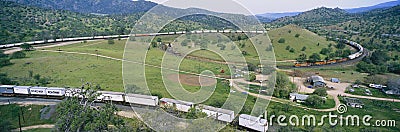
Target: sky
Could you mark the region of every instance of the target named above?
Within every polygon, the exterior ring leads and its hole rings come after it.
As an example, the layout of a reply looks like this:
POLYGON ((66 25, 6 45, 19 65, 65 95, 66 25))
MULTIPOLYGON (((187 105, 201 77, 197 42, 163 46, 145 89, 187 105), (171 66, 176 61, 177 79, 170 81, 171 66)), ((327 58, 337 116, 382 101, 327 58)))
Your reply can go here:
POLYGON ((392 1, 394 0, 148 0, 150 1, 172 7, 182 8, 186 8, 193 7, 205 9, 218 12, 230 13, 247 14, 258 14, 269 13, 292 12, 300 12, 322 7, 336 8, 337 7, 344 9, 352 8, 369 6, 374 5, 385 2, 392 1))

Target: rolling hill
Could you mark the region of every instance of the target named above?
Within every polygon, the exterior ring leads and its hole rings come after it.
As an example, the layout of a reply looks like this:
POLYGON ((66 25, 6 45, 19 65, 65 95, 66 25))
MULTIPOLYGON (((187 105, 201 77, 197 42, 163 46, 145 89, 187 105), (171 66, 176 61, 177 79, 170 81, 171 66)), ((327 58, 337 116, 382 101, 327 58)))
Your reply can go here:
MULTIPOLYGON (((294 60, 299 57, 300 53, 304 53, 308 56, 312 55, 314 53, 318 53, 318 55, 322 48, 328 48, 330 43, 331 44, 335 46, 336 42, 328 41, 323 37, 319 36, 316 34, 312 32, 295 25, 289 25, 269 31, 268 34, 271 40, 274 47, 276 59, 277 61, 288 60, 294 60), (285 48, 289 46, 294 49, 294 52, 291 52, 285 48), (285 43, 280 43, 278 42, 281 38, 285 39, 285 43), (306 50, 302 51, 302 47, 306 47, 306 50), (295 38, 296 34, 299 34, 299 36, 295 38)), ((325 56, 321 55, 323 59, 325 56)), ((335 50, 334 46, 331 47, 335 50)))
POLYGON ((147 1, 143 1, 121 0, 8 0, 6 1, 11 1, 26 5, 34 6, 44 8, 50 9, 67 10, 74 12, 85 13, 108 14, 129 14, 141 12, 145 12, 147 11, 158 4, 153 2, 147 1))

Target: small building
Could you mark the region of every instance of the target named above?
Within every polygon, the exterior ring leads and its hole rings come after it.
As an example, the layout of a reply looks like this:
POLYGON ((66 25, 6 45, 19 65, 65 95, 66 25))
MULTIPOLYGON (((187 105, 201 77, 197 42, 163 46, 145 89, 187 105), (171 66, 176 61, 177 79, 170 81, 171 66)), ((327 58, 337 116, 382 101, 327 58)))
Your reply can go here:
POLYGON ((296 93, 290 93, 290 96, 289 97, 291 101, 302 102, 303 102, 307 99, 309 95, 305 95, 296 93))
POLYGON ((208 116, 209 117, 213 118, 220 121, 229 122, 229 123, 233 121, 235 117, 234 112, 235 111, 220 108, 216 108, 211 106, 203 105, 199 105, 199 109, 200 108, 202 112, 206 113, 208 116))
POLYGON ((331 82, 336 83, 340 83, 340 80, 337 78, 331 78, 331 82))
POLYGON ((326 83, 324 79, 320 76, 315 75, 310 77, 309 77, 307 81, 310 82, 313 87, 325 87, 326 85, 326 83))
POLYGON ((173 107, 177 109, 179 111, 185 112, 189 112, 189 109, 193 107, 194 107, 194 103, 190 102, 189 102, 178 100, 167 98, 163 98, 161 99, 160 100, 160 104, 161 102, 160 106, 163 107, 173 107))
POLYGON ((345 97, 344 100, 347 106, 350 106, 354 108, 363 108, 364 104, 359 99, 353 98, 349 98, 345 97))

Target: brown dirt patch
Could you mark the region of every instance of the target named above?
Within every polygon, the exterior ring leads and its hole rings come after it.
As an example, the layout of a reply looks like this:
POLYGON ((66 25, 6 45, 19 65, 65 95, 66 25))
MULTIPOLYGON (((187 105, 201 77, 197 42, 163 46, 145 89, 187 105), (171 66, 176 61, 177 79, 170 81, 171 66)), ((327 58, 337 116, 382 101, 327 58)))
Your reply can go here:
POLYGON ((207 77, 193 75, 181 74, 171 74, 167 76, 168 79, 174 82, 175 82, 187 85, 194 86, 211 86, 216 84, 217 83, 216 79, 207 77))

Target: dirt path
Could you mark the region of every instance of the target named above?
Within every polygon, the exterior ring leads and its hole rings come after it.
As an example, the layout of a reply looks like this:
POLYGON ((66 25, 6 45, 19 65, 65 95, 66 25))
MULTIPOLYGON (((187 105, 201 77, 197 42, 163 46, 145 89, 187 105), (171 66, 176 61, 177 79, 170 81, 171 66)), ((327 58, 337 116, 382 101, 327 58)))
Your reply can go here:
MULTIPOLYGON (((38 125, 30 126, 22 127, 21 130, 24 131, 32 129, 45 128, 53 128, 56 126, 52 124, 45 124, 43 125, 38 125)), ((19 128, 17 129, 11 130, 14 131, 19 131, 20 129, 19 128)))

